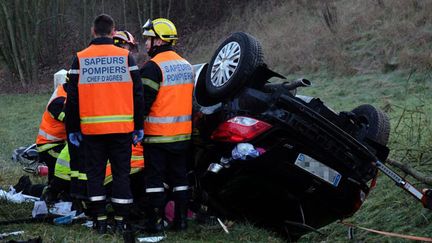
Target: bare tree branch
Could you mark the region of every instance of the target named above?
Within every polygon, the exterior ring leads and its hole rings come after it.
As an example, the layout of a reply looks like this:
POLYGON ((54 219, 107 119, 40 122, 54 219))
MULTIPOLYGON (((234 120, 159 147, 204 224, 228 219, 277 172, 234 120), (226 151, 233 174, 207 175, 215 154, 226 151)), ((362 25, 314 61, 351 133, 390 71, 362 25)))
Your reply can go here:
POLYGON ((410 175, 421 182, 426 183, 424 184, 432 185, 432 176, 428 176, 416 170, 410 166, 397 161, 392 159, 387 159, 386 161, 387 163, 400 169, 404 172, 410 175))

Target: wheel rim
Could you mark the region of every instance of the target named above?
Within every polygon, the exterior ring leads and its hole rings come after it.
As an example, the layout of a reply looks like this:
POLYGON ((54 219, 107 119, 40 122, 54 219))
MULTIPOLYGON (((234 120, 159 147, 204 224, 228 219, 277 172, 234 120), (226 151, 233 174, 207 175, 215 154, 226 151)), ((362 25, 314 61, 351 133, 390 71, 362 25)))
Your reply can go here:
POLYGON ((216 87, 220 87, 226 84, 233 75, 239 64, 241 54, 241 50, 240 45, 236 42, 231 42, 227 44, 219 51, 211 68, 211 83, 216 87))

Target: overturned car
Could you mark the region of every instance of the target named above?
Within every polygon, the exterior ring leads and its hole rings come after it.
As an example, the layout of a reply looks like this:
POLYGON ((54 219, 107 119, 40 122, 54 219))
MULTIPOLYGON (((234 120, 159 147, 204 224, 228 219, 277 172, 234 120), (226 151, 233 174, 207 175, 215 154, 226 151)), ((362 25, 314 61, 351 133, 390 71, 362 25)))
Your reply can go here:
POLYGON ((379 109, 367 104, 356 107, 350 111, 336 112, 327 106, 318 98, 299 95, 296 91, 298 87, 307 87, 312 83, 306 79, 301 79, 291 82, 267 82, 272 77, 284 79, 283 76, 272 71, 264 63, 260 44, 254 37, 242 32, 237 32, 228 37, 219 47, 208 64, 195 65, 196 74, 194 114, 194 158, 190 173, 194 204, 208 209, 208 213, 232 219, 243 219, 282 234, 289 239, 294 240, 307 233, 340 219, 352 216, 361 206, 374 183, 378 169, 375 161, 385 161, 390 150, 386 147, 389 138, 390 126, 388 116, 379 109))

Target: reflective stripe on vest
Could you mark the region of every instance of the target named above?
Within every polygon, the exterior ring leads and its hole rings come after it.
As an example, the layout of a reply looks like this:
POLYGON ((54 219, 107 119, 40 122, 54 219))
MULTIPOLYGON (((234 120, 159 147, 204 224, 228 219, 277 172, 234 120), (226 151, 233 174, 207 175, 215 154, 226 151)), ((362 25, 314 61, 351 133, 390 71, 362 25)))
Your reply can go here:
POLYGON ((184 115, 186 116, 181 116, 163 117, 159 117, 149 116, 145 118, 146 122, 153 123, 174 123, 191 121, 191 115, 184 115))
POLYGON ((60 138, 50 134, 46 132, 41 129, 39 129, 39 131, 38 135, 44 136, 45 137, 49 140, 54 141, 52 142, 59 141, 65 140, 62 138, 60 138))
MULTIPOLYGON (((153 136, 156 137, 171 137, 164 139, 158 139, 158 141, 152 141, 161 143, 170 142, 180 138, 176 136, 182 135, 181 140, 186 140, 185 135, 191 134, 192 130, 192 123, 191 119, 192 109, 192 96, 194 80, 194 75, 192 66, 184 59, 176 53, 172 51, 166 51, 156 55, 152 60, 158 65, 162 73, 162 80, 159 85, 159 90, 156 98, 144 123, 145 134, 150 136, 144 139, 145 142, 151 142, 148 140, 154 140, 153 136)), ((142 79, 143 83, 151 87, 153 86, 148 80, 142 79)))
POLYGON ((173 142, 186 141, 191 139, 191 135, 189 134, 185 134, 187 135, 166 136, 146 136, 143 141, 145 142, 143 143, 169 143, 173 142))
MULTIPOLYGON (((58 120, 54 119, 48 111, 48 107, 55 98, 62 97, 66 97, 67 96, 66 92, 61 84, 56 87, 56 88, 49 100, 46 106, 44 113, 43 112, 41 123, 40 123, 38 135, 36 139, 36 144, 40 145, 43 144, 47 144, 66 140, 66 134, 65 127, 64 123, 58 120)), ((47 150, 46 147, 43 151, 47 150)), ((59 117, 60 120, 63 117, 59 117)))
POLYGON ((130 71, 137 70, 137 66, 128 67, 128 51, 113 45, 92 45, 77 54, 79 62, 79 77, 78 82, 79 106, 81 130, 83 134, 90 135, 120 133, 128 133, 133 131, 134 126, 133 121, 134 110, 133 97, 133 86, 130 71))
POLYGON ((114 115, 110 116, 103 116, 85 117, 81 117, 81 124, 85 124, 104 123, 125 122, 133 122, 133 115, 114 115))

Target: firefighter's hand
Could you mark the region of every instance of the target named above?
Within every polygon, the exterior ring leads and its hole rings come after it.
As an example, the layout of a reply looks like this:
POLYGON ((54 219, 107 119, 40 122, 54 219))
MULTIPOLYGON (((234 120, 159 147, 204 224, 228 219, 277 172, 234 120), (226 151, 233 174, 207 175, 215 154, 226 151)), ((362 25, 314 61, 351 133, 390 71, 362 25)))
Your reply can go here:
POLYGON ((432 210, 432 189, 423 189, 423 192, 422 203, 424 207, 432 210))
POLYGON ((72 132, 74 133, 69 133, 68 136, 70 143, 72 143, 74 146, 79 147, 80 145, 81 140, 82 142, 82 136, 81 132, 72 132))
POLYGON ((132 134, 133 142, 134 146, 135 145, 139 142, 141 142, 144 136, 144 132, 143 129, 139 129, 141 130, 134 130, 132 134))

